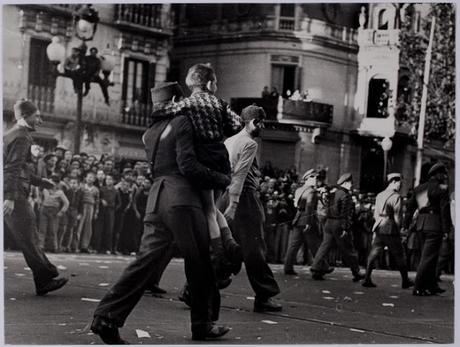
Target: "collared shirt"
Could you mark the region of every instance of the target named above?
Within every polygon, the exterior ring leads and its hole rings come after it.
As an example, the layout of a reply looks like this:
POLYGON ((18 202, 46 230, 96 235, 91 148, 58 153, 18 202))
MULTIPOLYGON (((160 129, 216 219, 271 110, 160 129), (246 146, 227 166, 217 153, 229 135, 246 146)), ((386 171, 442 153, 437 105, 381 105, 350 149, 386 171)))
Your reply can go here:
POLYGON ((232 195, 238 202, 243 188, 256 190, 259 186, 259 182, 261 175, 258 166, 256 157, 258 146, 257 142, 253 139, 245 129, 243 129, 237 134, 227 139, 224 143, 228 151, 232 172, 232 180, 229 189, 229 194, 232 195))

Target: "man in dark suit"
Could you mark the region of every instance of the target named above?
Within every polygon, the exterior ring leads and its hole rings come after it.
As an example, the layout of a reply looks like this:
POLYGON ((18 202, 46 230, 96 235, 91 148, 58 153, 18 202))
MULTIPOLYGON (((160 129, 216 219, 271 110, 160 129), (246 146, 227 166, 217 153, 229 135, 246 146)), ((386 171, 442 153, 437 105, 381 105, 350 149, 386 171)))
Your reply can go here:
POLYGON ((143 295, 145 289, 157 271, 156 267, 161 265, 165 257, 175 242, 185 260, 185 270, 191 293, 191 327, 193 340, 205 340, 222 336, 228 332, 230 328, 213 325, 218 318, 220 298, 211 264, 209 252, 209 233, 199 193, 199 189, 224 189, 230 182, 230 177, 211 170, 201 165, 195 156, 193 139, 193 129, 189 119, 182 116, 174 118, 165 117, 162 110, 176 96, 180 95, 178 83, 164 83, 152 90, 152 100, 154 104, 153 123, 143 136, 147 156, 151 162, 152 175, 154 180, 147 201, 144 232, 137 257, 126 269, 116 284, 109 290, 96 309, 91 329, 107 344, 121 344, 126 343, 120 337, 118 330, 124 323, 129 314, 143 295))
POLYGON ((452 226, 450 210, 450 202, 447 181, 447 169, 443 164, 437 163, 431 167, 428 173, 429 178, 428 182, 421 184, 414 189, 414 193, 411 199, 408 203, 405 226, 408 227, 416 208, 419 212, 416 221, 416 229, 422 239, 423 249, 415 280, 415 286, 412 295, 419 296, 435 295, 446 291, 438 286, 436 275, 436 268, 440 249, 443 237, 448 235, 452 226))
POLYGON ((312 278, 316 280, 323 280, 323 277, 326 272, 321 268, 324 260, 327 256, 330 249, 335 243, 340 250, 344 261, 351 269, 353 276, 353 281, 356 282, 364 278, 360 272, 357 253, 353 245, 351 231, 352 221, 354 210, 354 206, 350 192, 352 187, 352 175, 349 173, 345 173, 339 179, 336 186, 332 187, 328 194, 328 207, 327 218, 324 231, 323 240, 316 254, 312 265, 310 269, 312 273, 312 278))
POLYGON ((4 219, 12 236, 22 251, 27 264, 32 270, 37 295, 41 296, 64 286, 68 282, 68 278, 57 278, 59 274, 56 267, 50 263, 43 251, 38 245, 36 216, 32 207, 28 200, 31 185, 40 186, 46 188, 50 188, 54 186, 52 182, 33 173, 31 166, 31 147, 33 140, 30 133, 41 124, 40 112, 32 102, 25 100, 19 100, 14 106, 14 112, 17 124, 3 135, 4 190, 4 202, 3 207, 4 219))

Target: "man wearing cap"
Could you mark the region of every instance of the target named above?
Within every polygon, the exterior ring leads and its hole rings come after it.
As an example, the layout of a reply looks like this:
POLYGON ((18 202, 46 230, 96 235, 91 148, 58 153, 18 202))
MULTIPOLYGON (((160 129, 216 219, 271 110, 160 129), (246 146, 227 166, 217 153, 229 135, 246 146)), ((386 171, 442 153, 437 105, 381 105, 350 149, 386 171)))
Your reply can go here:
POLYGON ((103 298, 96 309, 91 329, 95 333, 107 344, 123 344, 118 331, 142 296, 147 286, 152 280, 152 276, 159 276, 163 269, 165 258, 175 242, 184 258, 186 276, 191 294, 191 327, 193 340, 204 340, 221 337, 228 332, 230 328, 214 325, 218 318, 220 299, 211 263, 209 251, 209 233, 199 193, 199 189, 223 189, 230 183, 230 177, 204 167, 197 160, 194 150, 194 135, 191 121, 186 116, 164 117, 164 107, 181 95, 178 83, 163 83, 152 89, 153 115, 153 123, 143 136, 147 156, 151 165, 153 180, 146 207, 146 215, 144 219, 144 231, 139 251, 135 259, 125 270, 118 281, 103 298))
POLYGON ((259 169, 256 156, 258 145, 254 139, 259 136, 265 116, 264 108, 252 105, 242 109, 241 117, 244 123, 244 128, 237 134, 227 139, 224 143, 228 151, 232 170, 232 182, 220 201, 220 207, 226 209, 224 213, 230 224, 235 239, 242 247, 244 261, 249 281, 255 293, 254 312, 279 311, 283 308, 270 298, 281 292, 271 270, 266 261, 265 254, 266 247, 263 237, 263 226, 265 218, 262 203, 257 194, 261 173, 259 169))
POLYGON ((415 212, 418 208, 418 215, 416 219, 416 229, 422 240, 423 246, 421 258, 417 271, 413 293, 416 296, 422 296, 435 295, 446 291, 439 287, 436 278, 436 268, 440 249, 443 237, 449 234, 452 227, 449 194, 447 183, 447 169, 442 163, 435 163, 428 172, 429 180, 415 188, 413 196, 408 202, 406 218, 404 225, 408 227, 415 212))
POLYGON ((3 207, 4 219, 8 227, 12 232, 12 236, 22 251, 26 262, 32 271, 37 295, 44 295, 49 292, 59 289, 67 283, 68 278, 58 278, 59 274, 56 267, 50 263, 43 251, 38 245, 36 216, 28 200, 31 185, 40 186, 44 188, 50 188, 55 185, 50 181, 32 173, 30 164, 31 158, 31 147, 33 140, 30 133, 42 123, 38 109, 32 102, 22 99, 14 104, 14 111, 17 124, 4 134, 3 138, 4 188, 4 203, 3 207))
POLYGON ((383 251, 384 247, 388 247, 389 252, 392 254, 402 278, 402 288, 407 289, 415 284, 408 278, 407 264, 400 233, 402 213, 401 198, 399 192, 401 188, 401 173, 390 173, 387 177, 388 185, 386 189, 377 195, 374 213, 374 218, 375 222, 372 229, 375 234, 373 239, 372 248, 368 257, 366 272, 362 286, 367 287, 376 287, 371 278, 371 274, 374 267, 374 263, 383 251))
MULTIPOLYGON (((293 268, 299 248, 305 243, 311 251, 313 256, 315 255, 321 240, 318 223, 317 212, 318 198, 316 189, 318 173, 315 169, 311 169, 306 172, 302 178, 304 185, 295 191, 294 204, 297 209, 297 212, 292 222, 293 228, 290 234, 289 243, 284 266, 284 273, 288 275, 297 275, 293 268)), ((326 261, 323 268, 326 273, 332 272, 329 267, 326 261)), ((309 251, 305 246, 304 252, 309 251)))
POLYGON ((345 173, 337 180, 337 185, 331 188, 328 194, 328 207, 327 218, 322 242, 316 254, 312 265, 310 269, 312 273, 312 278, 316 280, 322 280, 325 273, 322 267, 322 262, 327 256, 330 249, 335 243, 340 250, 344 261, 351 269, 353 276, 353 283, 365 278, 360 272, 357 253, 354 248, 352 240, 351 229, 354 210, 354 206, 351 195, 352 181, 352 175, 349 173, 345 173))

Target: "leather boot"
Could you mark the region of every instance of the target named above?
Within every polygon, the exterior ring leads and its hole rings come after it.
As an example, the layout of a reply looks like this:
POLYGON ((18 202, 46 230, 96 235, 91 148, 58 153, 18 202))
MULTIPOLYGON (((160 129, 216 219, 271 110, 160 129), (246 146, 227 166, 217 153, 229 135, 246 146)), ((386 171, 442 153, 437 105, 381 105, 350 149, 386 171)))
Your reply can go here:
POLYGON ((228 227, 224 227, 220 229, 222 242, 226 254, 232 265, 232 272, 234 275, 238 274, 241 269, 243 260, 243 255, 241 247, 234 239, 230 229, 228 227))

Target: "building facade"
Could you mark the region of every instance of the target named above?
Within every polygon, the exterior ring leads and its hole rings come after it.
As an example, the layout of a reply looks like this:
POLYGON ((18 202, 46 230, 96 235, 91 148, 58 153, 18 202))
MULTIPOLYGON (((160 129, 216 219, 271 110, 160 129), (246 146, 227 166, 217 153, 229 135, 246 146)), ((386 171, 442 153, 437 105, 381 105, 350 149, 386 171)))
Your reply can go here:
MULTIPOLYGON (((96 83, 92 83, 90 93, 84 97, 82 111, 83 128, 81 139, 81 151, 98 155, 107 153, 119 158, 136 159, 144 159, 145 154, 141 140, 141 135, 145 129, 151 112, 150 89, 157 83, 165 80, 169 66, 168 53, 170 49, 173 24, 170 4, 96 4, 92 7, 98 11, 100 20, 93 40, 86 43, 88 47, 96 47, 101 55, 110 57, 115 64, 109 78, 114 84, 109 88, 110 106, 105 104, 100 88, 96 83)), ((66 56, 70 55, 71 49, 80 45, 80 41, 74 36, 74 15, 79 5, 68 4, 62 5, 57 4, 41 5, 3 5, 3 99, 4 115, 8 114, 16 100, 21 97, 27 98, 37 103, 44 118, 44 123, 39 131, 34 135, 37 141, 49 149, 58 144, 73 148, 77 102, 77 96, 72 85, 72 79, 54 76, 55 67, 48 59, 46 51, 52 37, 57 36, 66 49, 66 56)), ((4 127, 10 125, 8 117, 4 117, 4 127)))
MULTIPOLYGON (((248 104, 257 103, 266 109, 269 120, 261 137, 260 162, 270 161, 277 167, 285 169, 293 165, 301 172, 317 165, 328 167, 329 182, 335 182, 342 172, 349 171, 354 175, 356 189, 377 192, 383 188, 385 170, 403 172, 409 184, 404 188, 405 192, 410 188, 413 178, 416 148, 407 130, 397 126, 394 113, 396 99, 404 84, 404 70, 399 61, 399 30, 407 5, 386 3, 359 4, 345 3, 313 4, 268 3, 264 4, 189 4, 173 5, 176 15, 176 32, 172 54, 170 78, 183 82, 188 68, 197 62, 210 62, 216 71, 218 80, 218 96, 231 101, 236 111, 248 104), (271 93, 274 89, 284 98, 280 101, 271 101, 260 97, 265 85, 271 93), (287 100, 296 91, 308 94, 307 102, 287 100), (382 143, 383 138, 391 139, 392 147, 383 152, 382 143)), ((419 18, 427 13, 426 5, 415 5, 415 15, 419 18)))

